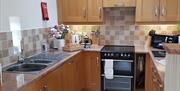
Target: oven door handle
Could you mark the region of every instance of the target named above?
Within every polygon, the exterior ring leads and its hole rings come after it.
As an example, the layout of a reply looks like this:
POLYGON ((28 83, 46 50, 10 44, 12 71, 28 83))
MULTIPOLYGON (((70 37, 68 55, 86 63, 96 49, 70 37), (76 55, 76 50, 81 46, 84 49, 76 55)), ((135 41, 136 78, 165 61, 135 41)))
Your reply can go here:
MULTIPOLYGON (((133 76, 125 76, 117 75, 113 75, 113 77, 120 78, 133 78, 133 76)), ((105 75, 103 74, 100 76, 105 77, 105 75)))
MULTIPOLYGON (((122 60, 112 59, 113 61, 122 62, 127 62, 131 63, 135 61, 131 60, 122 60)), ((107 59, 102 59, 102 61, 105 61, 107 59)))

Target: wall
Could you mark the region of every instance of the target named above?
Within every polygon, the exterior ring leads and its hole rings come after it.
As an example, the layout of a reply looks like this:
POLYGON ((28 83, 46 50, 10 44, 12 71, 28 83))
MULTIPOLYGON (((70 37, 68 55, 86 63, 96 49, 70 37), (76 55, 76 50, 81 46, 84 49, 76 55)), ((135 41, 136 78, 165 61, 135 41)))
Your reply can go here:
POLYGON ((0 14, 1 18, 0 19, 0 31, 8 31, 10 30, 9 19, 11 17, 18 17, 20 21, 21 29, 22 30, 34 29, 39 28, 45 28, 55 26, 53 25, 57 24, 57 15, 56 0, 46 0, 46 1, 48 5, 48 9, 50 20, 46 22, 45 23, 42 19, 41 9, 40 4, 41 0, 0 0, 0 12, 1 10, 0 14))

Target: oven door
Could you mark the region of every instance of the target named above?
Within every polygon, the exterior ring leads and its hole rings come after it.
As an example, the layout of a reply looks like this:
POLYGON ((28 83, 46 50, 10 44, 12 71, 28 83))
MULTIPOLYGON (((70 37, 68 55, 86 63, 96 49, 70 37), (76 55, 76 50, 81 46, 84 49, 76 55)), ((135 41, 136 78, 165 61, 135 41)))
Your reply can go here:
MULTIPOLYGON (((113 64, 114 75, 121 76, 129 76, 133 77, 134 75, 134 61, 132 60, 115 60, 114 59, 113 64)), ((105 59, 102 59, 101 64, 101 74, 105 74, 104 73, 105 59)))
POLYGON ((106 79, 105 76, 102 75, 101 78, 101 85, 102 83, 101 87, 102 91, 133 91, 133 85, 134 81, 133 78, 129 77, 124 77, 116 76, 115 75, 113 79, 106 79))

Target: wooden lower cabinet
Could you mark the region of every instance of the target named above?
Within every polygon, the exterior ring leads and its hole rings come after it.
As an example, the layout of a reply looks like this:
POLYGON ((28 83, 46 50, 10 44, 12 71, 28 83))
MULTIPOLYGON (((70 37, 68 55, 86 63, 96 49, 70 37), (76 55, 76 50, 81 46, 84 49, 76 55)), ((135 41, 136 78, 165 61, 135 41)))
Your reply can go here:
POLYGON ((99 58, 100 56, 99 52, 82 52, 69 59, 63 64, 58 68, 53 71, 49 72, 48 74, 44 76, 40 79, 33 82, 22 88, 20 91, 100 91, 100 62, 99 58))
POLYGON ((149 54, 147 54, 146 65, 145 81, 145 91, 164 91, 163 82, 161 80, 157 70, 153 61, 149 54))
POLYGON ((86 89, 84 90, 89 91, 100 91, 100 53, 98 52, 84 52, 85 61, 86 69, 86 89))

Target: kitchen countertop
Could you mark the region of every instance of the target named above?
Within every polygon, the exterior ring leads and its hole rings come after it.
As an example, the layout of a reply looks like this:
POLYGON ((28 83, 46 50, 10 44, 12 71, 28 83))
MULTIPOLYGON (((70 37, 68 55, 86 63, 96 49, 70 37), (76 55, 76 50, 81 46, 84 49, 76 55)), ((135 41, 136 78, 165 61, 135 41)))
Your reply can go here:
MULTIPOLYGON (((25 86, 30 83, 34 81, 38 80, 42 77, 48 73, 52 71, 61 65, 67 60, 72 57, 81 52, 82 51, 77 51, 75 52, 67 52, 71 55, 67 57, 66 57, 62 60, 59 61, 55 64, 51 66, 44 69, 38 73, 36 74, 28 74, 30 73, 25 74, 21 73, 17 73, 3 72, 3 80, 2 87, 3 91, 19 91, 19 89, 20 89, 24 86, 25 86)), ((150 49, 147 48, 149 47, 135 46, 135 52, 138 53, 150 53, 151 57, 152 57, 153 61, 155 64, 162 79, 164 79, 164 72, 163 68, 164 69, 163 65, 160 64, 155 61, 156 60, 153 55, 150 49)), ((86 51, 100 51, 103 47, 104 46, 92 45, 91 48, 85 49, 82 50, 86 51)), ((50 53, 54 54, 59 53, 63 53, 63 51, 50 51, 50 53)))
MULTIPOLYGON (((33 81, 38 80, 42 77, 48 73, 52 71, 61 65, 68 59, 72 57, 81 52, 82 51, 77 51, 75 52, 69 52, 70 55, 69 56, 64 58, 64 59, 59 61, 51 66, 48 67, 42 70, 37 73, 17 73, 7 72, 3 72, 2 76, 3 75, 2 91, 18 91, 24 86, 32 82, 33 81)), ((64 52, 60 51, 50 51, 49 53, 53 54, 62 53, 64 52)))
POLYGON ((180 54, 180 44, 174 43, 168 44, 170 43, 164 43, 163 46, 168 53, 171 54, 180 54))
POLYGON ((135 52, 138 53, 148 53, 149 51, 149 47, 145 46, 135 46, 135 52))

